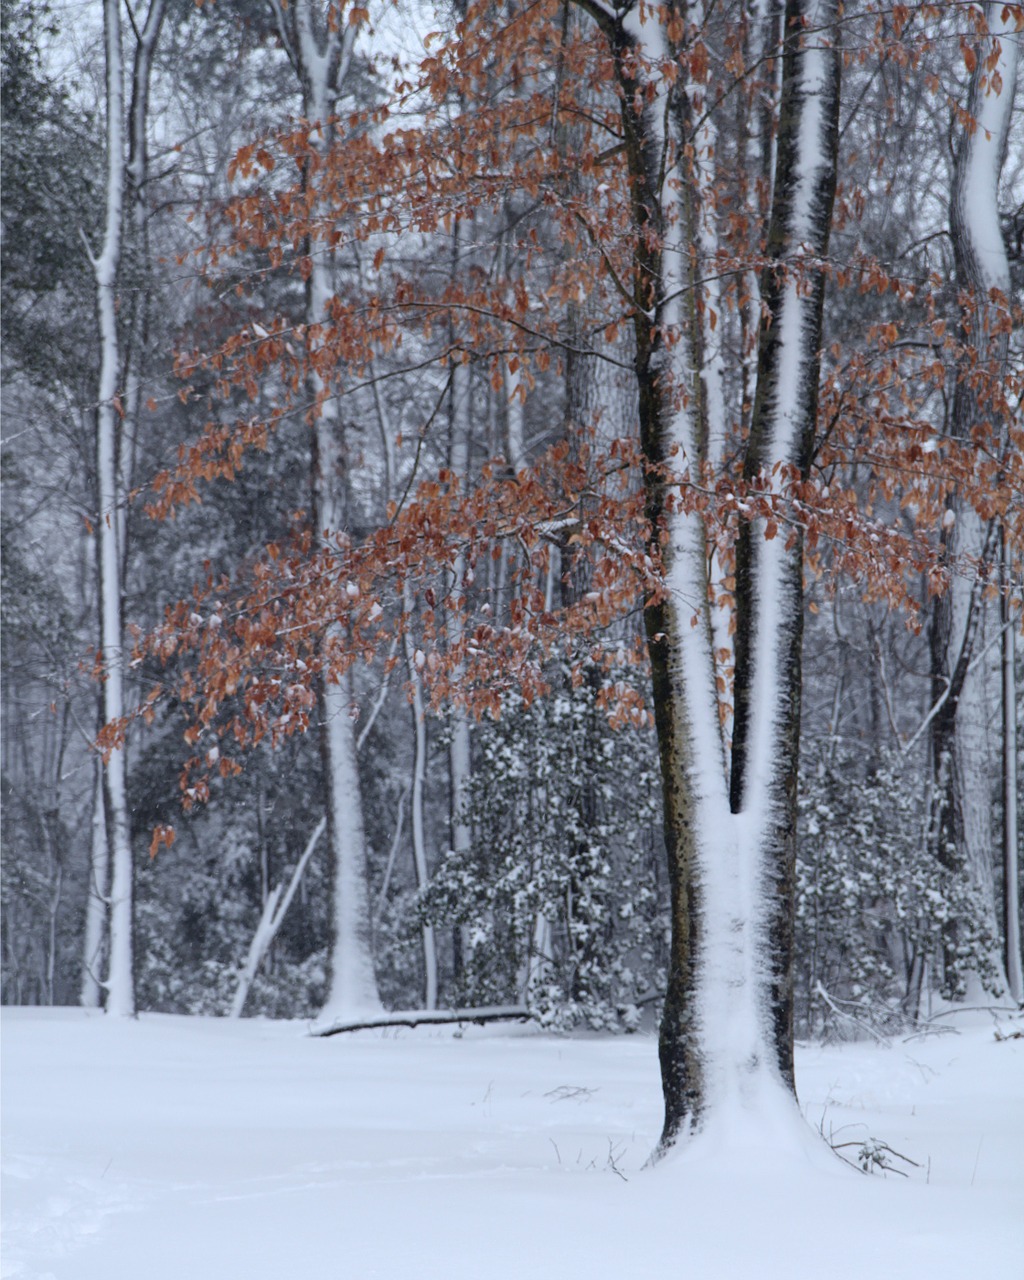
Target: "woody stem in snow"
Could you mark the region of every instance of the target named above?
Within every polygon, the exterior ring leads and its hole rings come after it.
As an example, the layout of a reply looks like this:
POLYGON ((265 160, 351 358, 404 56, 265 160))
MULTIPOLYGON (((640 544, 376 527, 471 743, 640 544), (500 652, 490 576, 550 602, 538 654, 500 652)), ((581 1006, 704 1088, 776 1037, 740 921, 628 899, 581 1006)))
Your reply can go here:
MULTIPOLYGON (((106 134, 107 156, 106 215, 101 254, 93 259, 101 356, 97 401, 96 452, 98 511, 97 542, 100 608, 100 649, 103 671, 102 711, 105 722, 119 720, 124 714, 121 551, 119 535, 121 497, 117 474, 119 345, 116 294, 121 258, 125 167, 123 113, 124 99, 119 0, 104 0, 104 33, 106 68, 106 134)), ((133 913, 133 875, 127 800, 125 747, 112 748, 105 761, 103 777, 106 824, 111 853, 110 932, 106 1009, 112 1014, 129 1016, 135 1013, 132 943, 133 913)))
MULTIPOLYGON (((961 339, 965 353, 954 392, 951 430, 954 438, 966 446, 985 428, 1000 424, 999 384, 1007 356, 1009 326, 1005 304, 1010 292, 1010 268, 999 222, 998 195, 1014 99, 1019 48, 1014 15, 998 2, 983 7, 989 33, 976 44, 968 107, 970 122, 963 130, 956 157, 950 205, 950 228, 962 307, 961 339)), ((969 664, 982 624, 981 586, 986 564, 993 562, 994 530, 972 505, 952 494, 942 535, 951 575, 947 592, 934 603, 930 638, 934 697, 951 690, 931 727, 931 755, 936 797, 931 826, 934 855, 955 873, 970 877, 981 898, 994 936, 997 931, 992 863, 993 817, 988 791, 990 768, 984 671, 969 664)), ((956 922, 949 922, 944 939, 946 994, 965 994, 967 980, 977 986, 977 976, 960 972, 956 922)), ((998 954, 990 957, 994 970, 1002 967, 998 954)), ((991 429, 993 446, 1003 432, 991 429)))
MULTIPOLYGON (((837 174, 840 56, 834 45, 837 4, 799 0, 786 4, 779 121, 775 152, 774 192, 761 296, 769 317, 759 336, 757 387, 744 465, 745 480, 765 483, 778 496, 785 477, 805 478, 810 464, 817 413, 825 286, 824 261, 828 247, 837 174)), ((742 521, 737 544, 734 700, 735 710, 730 787, 731 810, 744 819, 745 856, 757 863, 755 891, 762 905, 756 944, 768 984, 762 995, 776 1068, 793 1089, 793 921, 803 625, 803 539, 799 525, 776 532, 761 521, 742 521)))
MULTIPOLYGON (((327 797, 327 827, 333 865, 333 914, 329 990, 322 1015, 331 1017, 381 1009, 374 970, 366 870, 366 841, 358 767, 351 674, 325 671, 320 683, 321 748, 327 797)), ((294 0, 290 5, 268 0, 285 50, 302 85, 304 117, 311 123, 310 143, 324 153, 334 136, 331 121, 352 57, 356 26, 338 22, 330 7, 315 0, 294 0)), ((316 406, 311 460, 314 531, 320 549, 329 550, 346 525, 346 466, 342 421, 325 370, 316 366, 316 352, 311 338, 307 383, 316 406)), ((331 257, 327 246, 310 241, 306 302, 306 326, 316 333, 334 291, 331 257)), ((325 653, 341 639, 339 621, 333 621, 324 636, 325 653)), ((316 181, 307 168, 306 182, 316 181)))
MULTIPOLYGON (((659 1043, 666 1116, 659 1151, 726 1111, 731 1101, 755 1107, 767 1092, 792 1091, 792 909, 802 604, 802 549, 799 538, 767 538, 768 527, 747 527, 743 584, 737 583, 737 719, 729 790, 709 602, 707 531, 700 511, 687 511, 684 486, 708 459, 709 425, 701 380, 705 344, 695 299, 700 285, 688 245, 699 242, 699 168, 689 158, 700 139, 692 121, 691 89, 676 72, 689 15, 682 4, 623 12, 581 0, 610 41, 619 85, 637 246, 635 323, 641 438, 646 461, 647 513, 665 584, 645 613, 661 767, 672 915, 669 979, 659 1043)), ((777 488, 808 467, 816 413, 824 286, 822 261, 827 248, 836 176, 839 56, 831 44, 838 4, 793 0, 786 9, 781 114, 763 296, 769 315, 762 334, 747 474, 777 488)))

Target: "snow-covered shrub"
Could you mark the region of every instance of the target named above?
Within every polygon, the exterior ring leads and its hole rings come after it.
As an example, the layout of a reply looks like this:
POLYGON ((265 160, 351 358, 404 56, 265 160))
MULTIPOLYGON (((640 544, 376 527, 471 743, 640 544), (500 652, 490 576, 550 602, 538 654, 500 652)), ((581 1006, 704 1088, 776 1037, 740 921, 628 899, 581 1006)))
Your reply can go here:
MULTIPOLYGON (((177 746, 168 734, 166 742, 153 743, 137 764, 134 779, 141 800, 135 812, 136 968, 137 999, 140 1009, 187 1014, 226 1014, 230 1008, 240 972, 261 915, 264 893, 290 875, 316 817, 315 772, 307 766, 316 743, 300 739, 277 752, 254 758, 242 776, 218 787, 214 802, 185 815, 181 810, 173 771, 166 762, 177 746), (151 859, 148 852, 149 835, 156 821, 174 823, 177 840, 151 859)), ((277 1017, 301 1017, 313 1014, 323 1000, 328 906, 328 865, 323 841, 250 990, 244 1012, 277 1017)))
POLYGON ((961 995, 968 972, 993 985, 996 977, 991 960, 994 944, 985 904, 967 872, 942 863, 928 847, 928 794, 919 777, 899 756, 882 753, 870 771, 855 751, 844 748, 828 763, 806 772, 801 794, 796 897, 796 985, 798 1025, 802 1034, 840 1034, 867 1025, 877 1029, 894 1029, 918 1014, 922 996, 938 976, 944 996, 961 995))
POLYGON ((612 729, 596 701, 596 680, 573 687, 567 678, 558 692, 529 706, 514 705, 479 726, 468 815, 474 833, 471 847, 462 857, 451 851, 438 868, 422 909, 433 924, 459 928, 463 955, 455 999, 472 1005, 526 1002, 546 1025, 633 1029, 637 1022, 636 999, 663 985, 667 898, 660 845, 656 750, 653 730, 612 729))

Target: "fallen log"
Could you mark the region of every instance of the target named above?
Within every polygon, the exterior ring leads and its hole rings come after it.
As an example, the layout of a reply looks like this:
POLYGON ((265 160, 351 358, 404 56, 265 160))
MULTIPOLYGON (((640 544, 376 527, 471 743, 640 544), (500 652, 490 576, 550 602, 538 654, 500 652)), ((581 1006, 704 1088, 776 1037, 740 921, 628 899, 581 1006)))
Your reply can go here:
POLYGON ((339 1019, 320 1025, 314 1023, 310 1029, 310 1035, 317 1037, 325 1037, 359 1030, 398 1027, 415 1027, 419 1025, 466 1023, 482 1024, 500 1021, 529 1021, 535 1016, 523 1006, 495 1006, 473 1008, 453 1009, 393 1011, 348 1019, 339 1019))

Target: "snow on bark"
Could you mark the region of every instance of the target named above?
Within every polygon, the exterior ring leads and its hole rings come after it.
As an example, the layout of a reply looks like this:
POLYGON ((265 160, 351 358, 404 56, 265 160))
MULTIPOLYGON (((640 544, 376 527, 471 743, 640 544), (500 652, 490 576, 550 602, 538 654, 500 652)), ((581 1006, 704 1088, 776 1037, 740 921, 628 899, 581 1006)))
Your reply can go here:
MULTIPOLYGON (((792 1089, 792 951, 803 606, 803 545, 797 528, 770 537, 761 521, 743 527, 737 553, 736 717, 733 744, 731 801, 738 818, 744 900, 757 915, 747 954, 748 978, 757 991, 756 1014, 773 1061, 763 1063, 792 1089)), ((836 178, 841 56, 835 47, 837 0, 790 0, 784 12, 785 36, 772 215, 767 242, 769 264, 761 291, 771 319, 761 332, 757 389, 745 468, 748 480, 762 480, 780 497, 786 469, 801 475, 806 471, 816 422, 824 287, 822 261, 827 251, 836 178)))
MULTIPOLYGON (((472 833, 467 817, 472 773, 471 735, 469 715, 462 707, 454 706, 451 712, 449 753, 451 846, 455 855, 465 855, 471 847, 472 833)), ((470 462, 469 451, 471 434, 470 367, 457 361, 452 367, 449 397, 449 468, 462 487, 468 487, 470 462)), ((461 607, 466 591, 467 562, 461 549, 456 556, 450 577, 449 593, 453 606, 446 610, 445 621, 448 648, 457 650, 463 641, 465 629, 461 607)), ((468 235, 468 226, 462 218, 456 218, 453 234, 452 275, 459 271, 462 249, 468 235)), ((463 953, 463 927, 456 924, 454 936, 456 978, 463 953)))
MULTIPOLYGON (((701 276, 700 345, 701 408, 707 461, 714 473, 719 473, 724 463, 728 429, 725 389, 725 371, 722 343, 725 330, 717 261, 718 240, 714 198, 717 168, 717 127, 702 87, 694 84, 689 89, 695 113, 700 116, 695 135, 695 175, 699 198, 697 226, 701 276)), ((712 599, 710 617, 717 675, 724 680, 734 663, 730 609, 712 599)), ((717 550, 711 547, 710 587, 717 597, 726 574, 717 550)), ((732 720, 731 705, 724 694, 720 700, 723 736, 727 745, 731 740, 732 720)))
MULTIPOLYGON (((123 64, 118 0, 104 0, 104 31, 106 94, 106 212, 102 253, 92 260, 96 285, 101 357, 97 398, 96 459, 98 495, 98 553, 100 612, 100 653, 104 675, 102 698, 104 720, 118 720, 124 715, 121 550, 119 534, 121 493, 118 481, 119 347, 116 292, 122 249, 123 202, 125 182, 123 64)), ((104 765, 105 804, 112 865, 106 1007, 111 1014, 129 1016, 135 1012, 132 951, 133 875, 127 800, 125 748, 111 749, 104 765)))
POLYGON ((503 384, 505 400, 506 450, 508 463, 514 473, 518 474, 527 464, 524 437, 524 407, 525 384, 519 366, 513 370, 511 360, 503 362, 503 384))
POLYGON ((106 915, 109 873, 109 855, 104 806, 102 765, 97 762, 91 829, 90 861, 86 905, 80 997, 79 1003, 85 1008, 101 1008, 103 999, 101 977, 106 926, 106 915))
POLYGON ((1020 622, 1012 610, 1009 597, 1011 581, 1010 558, 1003 539, 1003 590, 1001 614, 1002 633, 1002 743, 1003 749, 1002 772, 1003 794, 1003 898, 1004 962, 1010 996, 1019 1004, 1024 1003, 1024 969, 1021 951, 1022 942, 1019 904, 1018 785, 1017 742, 1016 629, 1020 622))
MULTIPOLYGON (((998 193, 1014 100, 1020 45, 1013 13, 998 2, 985 5, 988 34, 978 45, 968 107, 971 124, 965 127, 956 158, 950 208, 950 218, 958 285, 968 307, 962 338, 975 349, 980 367, 1004 362, 1008 340, 998 327, 1003 306, 996 298, 1010 293, 1009 265, 998 217, 998 193)), ((931 739, 933 770, 939 793, 938 811, 933 826, 937 856, 971 876, 996 934, 993 815, 988 791, 993 769, 987 716, 991 705, 984 664, 970 662, 957 696, 948 698, 941 714, 934 719, 931 739)), ((978 568, 992 542, 987 524, 970 504, 951 498, 952 521, 945 536, 948 557, 953 570, 949 591, 935 606, 932 635, 934 694, 939 698, 955 676, 958 655, 972 656, 965 639, 980 632, 975 612, 982 607, 976 585, 978 568)), ((992 420, 993 408, 978 392, 964 370, 954 394, 952 431, 957 440, 967 442, 978 423, 992 420)), ((999 983, 1005 981, 999 957, 992 956, 999 983)), ((946 950, 956 947, 952 936, 946 950)))
MULTIPOLYGON (((668 543, 662 547, 666 596, 646 613, 663 784, 665 830, 673 904, 672 951, 660 1046, 666 1110, 662 1149, 724 1105, 734 1067, 755 1057, 757 1029, 750 1008, 751 993, 744 977, 746 916, 739 899, 737 842, 730 818, 712 636, 708 608, 708 560, 704 523, 698 514, 684 511, 671 484, 651 473, 647 508, 654 524, 663 523, 668 543)), ((659 243, 651 277, 656 282, 651 315, 640 317, 637 328, 642 444, 648 459, 680 476, 695 475, 703 459, 700 424, 696 414, 694 282, 688 248, 695 235, 692 173, 678 171, 687 143, 687 104, 663 70, 672 55, 659 11, 638 7, 622 19, 620 71, 625 101, 648 102, 639 118, 627 106, 623 113, 634 180, 641 187, 643 207, 654 212, 659 243), (661 181, 662 170, 669 158, 676 167, 671 181, 661 181)))
MULTIPOLYGON (((696 409, 703 356, 690 245, 699 241, 697 176, 687 160, 695 132, 687 93, 681 92, 665 24, 671 13, 641 4, 623 16, 581 0, 609 36, 615 51, 636 214, 641 277, 653 282, 648 308, 636 320, 642 446, 649 461, 673 475, 648 474, 648 516, 664 529, 665 596, 645 612, 662 775, 673 919, 669 982, 659 1044, 666 1112, 660 1151, 695 1129, 736 1134, 731 1117, 757 1115, 771 1138, 793 1126, 791 943, 802 594, 801 544, 766 540, 764 528, 747 529, 747 595, 738 601, 737 662, 743 718, 734 737, 730 789, 717 691, 705 527, 700 513, 688 513, 675 485, 696 474, 708 455, 709 435, 696 409)), ((772 315, 761 336, 758 385, 747 477, 782 485, 777 463, 802 468, 816 413, 823 288, 820 260, 827 247, 835 180, 839 58, 828 45, 838 5, 791 2, 787 7, 781 119, 769 251, 773 267, 761 292, 772 315)))
MULTIPOLYGON (((351 677, 347 672, 335 679, 325 676, 320 695, 322 722, 321 746, 328 799, 328 832, 334 870, 329 989, 321 1017, 328 1019, 377 1011, 381 1007, 374 970, 366 869, 366 841, 358 768, 351 677)), ((356 26, 333 24, 315 0, 295 0, 288 6, 269 0, 285 48, 302 85, 304 117, 312 123, 311 143, 326 147, 331 135, 330 119, 352 58, 356 26)), ((316 538, 320 547, 328 549, 345 526, 345 463, 342 424, 329 388, 315 368, 309 375, 309 388, 320 404, 314 431, 313 500, 316 538)), ((313 246, 307 292, 307 325, 320 325, 333 292, 332 266, 323 246, 313 246)), ((327 631, 327 646, 337 637, 336 623, 327 631)))
MULTIPOLYGON (((426 715, 422 679, 412 636, 407 630, 404 637, 408 675, 412 694, 411 708, 414 724, 415 741, 411 798, 411 815, 414 863, 418 889, 423 893, 429 885, 424 824, 424 798, 427 748, 426 735, 426 715)), ((438 990, 437 959, 434 930, 430 923, 422 926, 422 941, 424 965, 424 1007, 428 1010, 436 1009, 438 990)), ((403 604, 407 615, 411 614, 413 607, 412 589, 406 580, 403 604)))
MULTIPOLYGON (((166 12, 166 0, 151 0, 142 29, 136 30, 137 40, 131 78, 132 91, 128 115, 128 156, 125 172, 135 252, 147 274, 149 264, 146 187, 149 180, 148 127, 151 77, 156 50, 166 12)), ((139 435, 146 350, 148 344, 151 285, 147 279, 140 289, 132 307, 132 321, 128 329, 126 358, 124 415, 118 442, 117 476, 123 493, 128 494, 133 486, 139 435)), ((119 532, 122 548, 122 572, 127 570, 128 503, 119 505, 119 532)))

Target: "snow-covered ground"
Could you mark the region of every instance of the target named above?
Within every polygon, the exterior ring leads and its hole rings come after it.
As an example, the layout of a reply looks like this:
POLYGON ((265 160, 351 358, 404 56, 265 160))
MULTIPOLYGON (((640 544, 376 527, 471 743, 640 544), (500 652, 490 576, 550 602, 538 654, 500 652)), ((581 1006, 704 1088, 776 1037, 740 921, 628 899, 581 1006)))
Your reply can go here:
POLYGON ((1024 1022, 1007 1017, 887 1046, 806 1047, 799 1056, 800 1097, 809 1125, 857 1147, 871 1137, 918 1162, 909 1177, 859 1175, 830 1156, 743 1146, 676 1156, 653 1169, 642 1168, 658 1133, 660 1114, 656 1045, 652 1037, 559 1038, 524 1029, 403 1030, 311 1039, 300 1024, 145 1016, 127 1023, 76 1010, 3 1010, 3 1277, 69 1280, 368 1280, 372 1277, 460 1280, 623 1280, 650 1275, 705 1280, 830 1280, 888 1276, 904 1280, 1018 1280, 1024 1273, 1024 1039, 1009 1038, 1024 1022))

